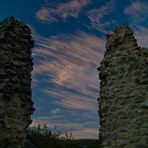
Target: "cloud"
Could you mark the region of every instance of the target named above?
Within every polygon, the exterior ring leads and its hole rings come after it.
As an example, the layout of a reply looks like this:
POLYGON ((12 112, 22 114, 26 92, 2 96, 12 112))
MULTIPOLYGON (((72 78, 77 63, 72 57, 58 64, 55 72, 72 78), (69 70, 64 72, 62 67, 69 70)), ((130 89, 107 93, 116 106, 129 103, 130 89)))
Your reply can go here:
POLYGON ((78 130, 73 131, 72 133, 74 137, 77 137, 81 139, 90 139, 89 135, 91 135, 91 139, 99 139, 97 138, 99 134, 98 133, 99 131, 95 128, 88 128, 84 127, 86 128, 82 128, 78 130))
POLYGON ((57 9, 58 13, 61 13, 63 18, 65 19, 66 18, 69 16, 76 17, 78 17, 80 13, 83 8, 84 7, 91 2, 89 1, 91 0, 72 0, 66 3, 64 3, 58 6, 57 9))
POLYGON ((72 109, 76 109, 83 110, 92 111, 97 110, 97 107, 96 100, 94 100, 91 98, 95 96, 90 96, 86 94, 81 94, 80 96, 80 93, 75 93, 59 90, 61 91, 57 91, 53 89, 49 90, 50 89, 45 89, 44 92, 50 95, 54 95, 59 97, 60 98, 55 101, 56 106, 57 105, 59 105, 65 108, 72 109))
POLYGON ((59 108, 55 108, 57 109, 54 109, 50 111, 52 115, 53 114, 59 114, 63 111, 59 108))
POLYGON ((104 17, 109 15, 115 8, 115 2, 112 0, 108 2, 104 5, 98 8, 93 9, 87 12, 87 16, 89 19, 91 23, 92 27, 102 32, 107 33, 107 28, 110 24, 115 23, 115 21, 111 19, 110 19, 106 21, 104 18, 104 17))
POLYGON ((126 14, 130 20, 129 22, 134 30, 134 33, 137 40, 139 46, 144 47, 148 47, 148 30, 146 26, 147 26, 148 14, 148 2, 144 1, 136 0, 138 1, 132 1, 132 3, 124 9, 124 14, 126 14))
POLYGON ((45 22, 50 24, 50 23, 58 21, 57 20, 55 16, 55 11, 54 10, 47 7, 42 7, 41 9, 37 11, 36 15, 37 19, 41 21, 41 22, 45 22))
POLYGON ((66 19, 70 16, 75 18, 79 17, 80 12, 82 11, 84 7, 90 3, 90 0, 71 0, 68 2, 62 3, 54 5, 54 6, 47 3, 39 9, 36 13, 36 18, 41 21, 44 22, 49 23, 49 24, 53 22, 57 22, 59 18, 60 19, 64 20, 66 19))
POLYGON ((135 28, 135 32, 134 33, 137 40, 139 46, 144 47, 148 47, 148 28, 147 28, 143 26, 137 26, 137 28, 135 28))
POLYGON ((69 97, 71 98, 67 98, 59 99, 61 100, 57 101, 57 105, 58 104, 66 108, 83 110, 87 110, 92 111, 97 110, 98 106, 96 103, 97 102, 91 102, 87 100, 85 101, 84 97, 83 99, 81 98, 69 97))
POLYGON ((129 16, 129 17, 133 19, 134 23, 138 24, 142 22, 147 21, 148 17, 148 10, 147 12, 148 8, 148 4, 147 2, 137 1, 133 1, 130 6, 129 6, 124 9, 124 13, 129 16))
MULTIPOLYGON (((53 101, 63 107, 71 109, 75 109, 88 110, 92 111, 97 109, 97 98, 99 94, 99 81, 97 69, 96 69, 100 62, 103 57, 104 50, 105 46, 105 41, 103 38, 88 34, 86 33, 80 32, 76 35, 59 35, 50 39, 39 36, 36 37, 36 41, 37 47, 33 51, 34 59, 38 57, 38 62, 34 66, 33 76, 36 80, 38 75, 43 75, 46 79, 44 83, 50 84, 54 85, 53 89, 49 88, 43 89, 43 93, 44 92, 51 96, 56 96, 59 98, 53 101)), ((43 85, 41 83, 37 85, 43 85)))

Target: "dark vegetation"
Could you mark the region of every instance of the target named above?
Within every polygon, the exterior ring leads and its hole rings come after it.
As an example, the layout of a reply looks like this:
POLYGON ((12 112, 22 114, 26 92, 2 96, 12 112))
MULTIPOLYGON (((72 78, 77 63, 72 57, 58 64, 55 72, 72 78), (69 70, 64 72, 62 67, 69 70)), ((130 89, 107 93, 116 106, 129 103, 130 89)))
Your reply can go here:
POLYGON ((68 134, 66 133, 64 137, 61 137, 60 132, 55 129, 57 128, 51 129, 50 129, 45 125, 42 126, 42 128, 39 124, 38 126, 30 128, 29 127, 28 134, 28 138, 29 138, 31 142, 34 146, 33 148, 101 148, 101 146, 99 146, 100 142, 99 140, 93 139, 75 139, 72 137, 72 133, 68 134))

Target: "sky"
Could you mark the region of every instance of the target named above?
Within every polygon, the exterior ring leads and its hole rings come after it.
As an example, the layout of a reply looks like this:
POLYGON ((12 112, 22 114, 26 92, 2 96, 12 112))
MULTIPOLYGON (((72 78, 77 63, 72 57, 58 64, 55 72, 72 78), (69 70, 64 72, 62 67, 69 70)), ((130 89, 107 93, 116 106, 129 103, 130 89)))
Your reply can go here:
POLYGON ((116 27, 125 23, 128 23, 130 27, 134 30, 136 39, 137 39, 140 47, 148 47, 148 0, 123 0, 125 1, 117 0, 0 0, 0 21, 9 16, 13 16, 17 19, 25 22, 32 30, 32 36, 35 43, 32 53, 34 64, 34 69, 32 73, 32 97, 36 110, 32 116, 33 124, 42 124, 46 123, 48 127, 52 128, 56 127, 63 134, 67 132, 72 131, 74 138, 98 138, 99 119, 97 98, 99 97, 99 78, 97 68, 103 58, 105 50, 106 34, 112 32, 116 27))

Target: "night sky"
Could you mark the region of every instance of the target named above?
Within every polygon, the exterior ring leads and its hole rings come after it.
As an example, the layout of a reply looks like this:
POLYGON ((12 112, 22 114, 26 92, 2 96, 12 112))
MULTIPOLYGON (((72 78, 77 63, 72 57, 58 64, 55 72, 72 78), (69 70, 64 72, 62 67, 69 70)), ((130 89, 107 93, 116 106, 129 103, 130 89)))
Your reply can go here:
POLYGON ((0 0, 0 21, 9 16, 13 16, 29 25, 32 30, 32 35, 35 42, 35 46, 32 51, 34 60, 34 69, 32 73, 32 89, 33 93, 32 96, 36 110, 32 116, 33 124, 41 123, 41 124, 45 123, 52 129, 55 125, 63 134, 67 131, 72 131, 75 138, 98 138, 99 119, 98 112, 98 104, 97 99, 99 96, 99 78, 97 69, 105 51, 106 34, 111 32, 116 27, 124 23, 128 23, 133 30, 140 46, 144 47, 148 47, 148 0, 68 0, 0 0))

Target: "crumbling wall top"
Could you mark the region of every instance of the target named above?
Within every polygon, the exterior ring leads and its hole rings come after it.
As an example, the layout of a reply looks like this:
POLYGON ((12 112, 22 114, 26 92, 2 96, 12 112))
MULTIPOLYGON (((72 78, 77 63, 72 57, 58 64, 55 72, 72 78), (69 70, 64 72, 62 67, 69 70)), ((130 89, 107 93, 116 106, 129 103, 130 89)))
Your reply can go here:
POLYGON ((138 47, 137 42, 133 35, 134 34, 132 28, 131 30, 127 24, 125 24, 121 26, 117 28, 116 28, 114 32, 110 34, 107 34, 107 38, 106 49, 109 50, 117 48, 120 49, 121 47, 121 50, 124 46, 124 48, 127 47, 128 49, 132 47, 133 48, 134 46, 134 48, 138 47))

